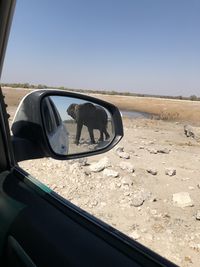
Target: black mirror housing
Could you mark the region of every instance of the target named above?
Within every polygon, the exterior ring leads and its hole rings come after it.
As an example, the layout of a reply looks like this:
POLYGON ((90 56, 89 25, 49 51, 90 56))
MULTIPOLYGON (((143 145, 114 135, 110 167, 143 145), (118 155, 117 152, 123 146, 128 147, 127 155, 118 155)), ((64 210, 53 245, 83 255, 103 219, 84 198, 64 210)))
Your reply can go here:
MULTIPOLYGON (((48 157, 60 160, 74 159, 82 157, 96 155, 107 151, 111 149, 120 141, 123 136, 123 128, 121 115, 117 107, 105 101, 96 98, 81 94, 71 92, 67 92, 63 90, 36 90, 27 95, 21 102, 16 113, 11 127, 12 135, 12 140, 15 158, 17 162, 24 160, 48 157), (68 148, 65 149, 65 153, 60 153, 55 149, 53 148, 48 135, 46 118, 44 115, 44 101, 53 99, 56 97, 64 97, 62 98, 77 100, 77 102, 83 101, 91 103, 96 106, 103 108, 110 114, 110 119, 112 120, 113 136, 109 143, 103 146, 99 146, 98 149, 87 151, 77 151, 75 154, 73 150, 68 154, 68 148)), ((54 136, 54 144, 57 141, 54 136)), ((61 119, 58 111, 58 118, 61 119)), ((53 107, 54 110, 57 107, 53 107)))

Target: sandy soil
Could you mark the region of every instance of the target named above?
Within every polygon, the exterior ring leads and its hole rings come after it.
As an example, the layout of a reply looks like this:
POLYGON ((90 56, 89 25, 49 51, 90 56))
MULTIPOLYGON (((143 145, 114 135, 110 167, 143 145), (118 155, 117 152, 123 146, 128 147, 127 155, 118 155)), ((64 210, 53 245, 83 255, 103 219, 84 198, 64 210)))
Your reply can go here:
MULTIPOLYGON (((185 122, 192 124, 199 125, 200 102, 198 102, 135 98, 100 96, 113 102, 119 106, 124 107, 121 103, 126 103, 129 108, 162 115, 163 110, 171 114, 171 117, 162 118, 166 120, 123 118, 124 137, 118 146, 122 146, 125 152, 129 155, 129 159, 121 158, 119 153, 114 149, 104 154, 89 158, 85 161, 58 161, 51 159, 32 160, 21 162, 20 166, 25 169, 35 177, 72 202, 106 222, 180 266, 193 266, 198 267, 200 263, 200 157, 200 144, 191 137, 186 137, 183 129, 185 122), (107 164, 104 169, 118 172, 118 177, 109 176, 105 171, 93 172, 90 166, 107 156, 107 164), (175 193, 186 193, 189 198, 187 207, 178 207, 175 201, 175 193), (171 177, 165 173, 168 169, 177 171, 171 177), (129 171, 130 166, 134 168, 134 172, 129 171), (176 111, 180 116, 172 116, 176 111)), ((8 110, 13 115, 18 101, 25 92, 13 90, 16 97, 10 98, 8 90, 5 90, 7 100, 11 105, 8 110)))

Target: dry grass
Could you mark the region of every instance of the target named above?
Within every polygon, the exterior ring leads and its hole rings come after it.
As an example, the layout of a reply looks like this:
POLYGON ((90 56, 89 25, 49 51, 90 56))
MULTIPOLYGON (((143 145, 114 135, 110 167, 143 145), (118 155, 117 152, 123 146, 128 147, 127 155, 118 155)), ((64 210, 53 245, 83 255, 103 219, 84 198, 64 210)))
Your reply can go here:
MULTIPOLYGON (((90 94, 90 95, 112 103, 122 110, 133 111, 137 111, 150 113, 156 115, 157 118, 164 120, 181 121, 193 123, 199 125, 200 123, 200 101, 180 100, 163 99, 159 98, 141 97, 126 96, 112 95, 90 94)), ((25 95, 32 90, 22 89, 3 88, 3 92, 6 98, 6 101, 9 106, 18 106, 19 102, 25 95)))
POLYGON ((95 96, 112 103, 118 107, 122 110, 126 110, 129 111, 133 110, 143 112, 145 112, 157 115, 157 117, 163 120, 167 120, 184 121, 191 122, 196 124, 200 124, 200 101, 180 100, 164 99, 158 98, 142 97, 124 96, 96 95, 95 96))
POLYGON ((16 88, 4 88, 3 86, 2 90, 5 97, 5 100, 9 107, 10 106, 18 106, 20 102, 23 98, 26 95, 32 91, 30 90, 20 88, 14 89, 16 88))

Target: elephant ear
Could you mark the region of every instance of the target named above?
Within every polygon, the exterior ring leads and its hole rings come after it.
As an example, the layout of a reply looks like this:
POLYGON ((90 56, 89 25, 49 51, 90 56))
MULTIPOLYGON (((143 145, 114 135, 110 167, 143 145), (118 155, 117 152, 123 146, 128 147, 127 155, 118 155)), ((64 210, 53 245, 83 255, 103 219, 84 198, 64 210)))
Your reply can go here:
POLYGON ((70 115, 75 121, 77 119, 76 106, 79 106, 76 104, 72 104, 68 107, 67 111, 68 115, 70 115))
POLYGON ((76 122, 80 119, 80 115, 82 108, 81 109, 82 105, 83 104, 78 104, 80 105, 77 104, 75 105, 74 106, 74 111, 73 109, 74 114, 74 118, 76 121, 76 122))

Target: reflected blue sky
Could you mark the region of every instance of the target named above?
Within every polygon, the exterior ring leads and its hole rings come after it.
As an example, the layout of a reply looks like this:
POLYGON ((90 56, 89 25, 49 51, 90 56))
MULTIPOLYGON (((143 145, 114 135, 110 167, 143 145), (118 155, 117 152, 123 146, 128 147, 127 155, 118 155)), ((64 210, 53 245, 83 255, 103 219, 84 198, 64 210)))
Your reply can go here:
MULTIPOLYGON (((68 120, 74 120, 68 115, 67 110, 67 108, 72 104, 83 104, 87 102, 89 102, 95 104, 92 102, 80 99, 67 96, 51 96, 50 98, 54 103, 60 114, 61 118, 63 121, 68 120)), ((108 117, 109 119, 110 117, 110 113, 104 108, 107 113, 108 117)))
POLYGON ((59 112, 62 120, 67 120, 72 119, 67 113, 66 111, 70 104, 82 104, 86 102, 87 101, 75 98, 62 96, 51 96, 51 98, 59 112))

